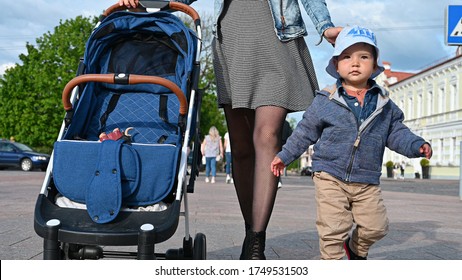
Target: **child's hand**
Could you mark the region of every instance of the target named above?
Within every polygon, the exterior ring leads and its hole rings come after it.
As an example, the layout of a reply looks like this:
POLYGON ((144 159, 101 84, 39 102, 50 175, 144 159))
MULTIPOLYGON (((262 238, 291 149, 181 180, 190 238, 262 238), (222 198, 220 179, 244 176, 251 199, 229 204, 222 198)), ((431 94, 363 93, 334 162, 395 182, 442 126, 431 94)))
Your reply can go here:
POLYGON ((419 152, 424 155, 428 159, 430 159, 432 155, 432 150, 431 146, 427 143, 424 144, 420 147, 419 152))
POLYGON ((128 8, 136 8, 138 4, 139 0, 119 0, 119 5, 122 6, 126 6, 128 8))
POLYGON ((271 170, 274 175, 278 177, 283 173, 285 166, 284 164, 279 157, 276 156, 271 163, 271 170))

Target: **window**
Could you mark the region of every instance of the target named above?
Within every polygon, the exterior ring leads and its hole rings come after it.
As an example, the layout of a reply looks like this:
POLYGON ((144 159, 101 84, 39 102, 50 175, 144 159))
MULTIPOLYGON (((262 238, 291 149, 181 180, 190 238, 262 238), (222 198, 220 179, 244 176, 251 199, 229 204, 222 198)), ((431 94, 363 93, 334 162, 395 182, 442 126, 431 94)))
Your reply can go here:
POLYGON ((417 94, 416 110, 416 118, 418 118, 422 117, 422 94, 420 91, 418 95, 417 94))
POLYGON ((427 97, 427 116, 429 116, 433 114, 432 106, 433 104, 433 92, 431 91, 429 91, 427 97))
POLYGON ((444 93, 445 95, 444 89, 442 86, 439 90, 438 97, 438 113, 443 113, 445 109, 445 98, 444 93))
POLYGON ((410 96, 407 108, 407 114, 408 118, 412 119, 416 117, 413 116, 413 108, 414 104, 413 103, 413 98, 411 97, 410 96))
POLYGON ((454 163, 455 159, 454 155, 456 150, 456 137, 452 137, 451 139, 450 146, 449 161, 450 163, 454 163))
POLYGON ((450 110, 453 111, 457 109, 456 106, 458 104, 457 95, 457 88, 456 84, 452 84, 450 87, 450 110))
POLYGON ((8 143, 2 143, 4 144, 0 144, 0 151, 6 152, 10 152, 14 151, 14 149, 13 145, 12 145, 8 143))
POLYGON ((438 153, 437 151, 438 156, 438 160, 436 160, 440 163, 442 163, 443 158, 444 140, 442 137, 440 140, 439 138, 438 149, 438 153))

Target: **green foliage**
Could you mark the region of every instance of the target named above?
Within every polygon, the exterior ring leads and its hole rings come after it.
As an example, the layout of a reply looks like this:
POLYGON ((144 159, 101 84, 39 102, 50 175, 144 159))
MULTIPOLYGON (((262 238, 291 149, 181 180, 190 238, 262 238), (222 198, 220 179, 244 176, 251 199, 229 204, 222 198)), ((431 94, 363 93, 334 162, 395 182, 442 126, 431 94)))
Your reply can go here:
POLYGON ((428 159, 424 158, 422 160, 421 158, 420 165, 423 167, 430 166, 430 161, 428 159))
POLYGON ((22 63, 8 70, 1 81, 0 94, 0 137, 8 138, 13 135, 16 140, 32 146, 44 151, 50 151, 59 131, 64 114, 61 102, 61 93, 66 83, 74 77, 80 59, 84 52, 85 44, 96 22, 96 18, 91 19, 78 16, 77 18, 60 22, 59 26, 55 27, 53 33, 48 32, 36 40, 36 45, 26 44, 27 54, 22 54, 18 57, 22 63))
POLYGON ((298 159, 292 162, 287 166, 287 170, 297 170, 301 169, 300 166, 300 159, 298 159))
MULTIPOLYGON (((201 60, 200 62, 201 66, 199 86, 200 90, 202 93, 202 103, 200 115, 200 129, 202 137, 208 134, 209 128, 214 125, 219 131, 221 136, 223 136, 227 130, 226 123, 223 110, 218 108, 217 103, 215 76, 213 65, 212 42, 213 37, 212 33, 213 19, 210 15, 206 16, 201 16, 202 37, 201 60)), ((179 15, 181 20, 188 26, 194 30, 194 27, 191 18, 185 15, 179 15)))
POLYGON ((297 124, 297 120, 294 118, 289 118, 288 121, 290 125, 290 127, 294 130, 296 128, 297 124))
MULTIPOLYGON (((19 56, 21 63, 6 71, 0 85, 0 137, 7 138, 14 136, 18 142, 22 142, 43 151, 50 151, 60 129, 64 113, 61 101, 62 91, 67 82, 74 78, 78 66, 79 60, 83 55, 86 43, 97 21, 96 18, 86 18, 79 16, 75 19, 63 21, 54 29, 53 33, 49 32, 37 39, 35 45, 26 44, 27 53, 19 56)), ((213 37, 211 27, 213 23, 212 16, 202 17, 202 38, 201 69, 199 87, 203 93, 200 128, 202 135, 207 134, 211 125, 216 126, 222 136, 227 130, 223 112, 217 105, 215 78, 213 67, 211 42, 213 37)), ((185 18, 184 21, 191 20, 185 18)))
POLYGON ((387 161, 385 165, 387 166, 385 167, 393 167, 394 165, 393 161, 387 161))
POLYGON ((209 130, 211 126, 215 126, 219 131, 221 136, 223 136, 227 130, 225 122, 223 113, 218 109, 217 104, 217 99, 216 95, 212 94, 204 94, 203 96, 200 119, 201 121, 200 125, 201 135, 203 136, 207 135, 209 130))

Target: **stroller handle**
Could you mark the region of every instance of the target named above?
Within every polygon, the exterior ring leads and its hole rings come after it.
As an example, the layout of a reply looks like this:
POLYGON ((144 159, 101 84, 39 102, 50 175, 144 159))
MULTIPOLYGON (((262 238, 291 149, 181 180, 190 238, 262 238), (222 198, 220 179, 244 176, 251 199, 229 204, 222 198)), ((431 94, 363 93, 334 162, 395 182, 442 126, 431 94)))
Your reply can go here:
MULTIPOLYGON (((146 8, 158 8, 162 10, 169 9, 176 11, 179 11, 185 13, 191 17, 195 22, 200 20, 199 13, 198 15, 197 11, 188 5, 180 2, 164 1, 143 1, 146 2, 146 6, 140 5, 136 8, 128 9, 128 11, 141 12, 146 11, 146 8)), ((104 10, 103 16, 106 17, 114 12, 120 11, 127 10, 126 6, 121 6, 117 3, 104 10)))
POLYGON ((165 87, 172 91, 177 97, 180 103, 179 114, 184 116, 187 112, 188 107, 187 100, 183 92, 176 84, 169 80, 156 76, 137 75, 113 74, 85 74, 74 78, 66 84, 62 94, 62 98, 63 106, 66 111, 74 109, 70 100, 72 90, 78 85, 83 83, 90 82, 100 82, 114 84, 140 84, 142 83, 157 84, 165 87))

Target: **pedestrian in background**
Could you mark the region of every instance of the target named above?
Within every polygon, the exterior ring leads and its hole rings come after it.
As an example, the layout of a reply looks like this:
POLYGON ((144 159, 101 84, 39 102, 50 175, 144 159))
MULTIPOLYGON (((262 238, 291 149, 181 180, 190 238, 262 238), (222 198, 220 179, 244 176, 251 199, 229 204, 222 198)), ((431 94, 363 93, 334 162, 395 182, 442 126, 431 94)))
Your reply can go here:
POLYGON ((396 162, 393 167, 393 177, 396 181, 398 179, 400 171, 399 172, 400 168, 400 164, 397 162, 396 162))
POLYGON ((226 173, 226 182, 227 184, 232 183, 234 183, 232 176, 232 163, 231 146, 229 136, 229 132, 226 132, 224 136, 224 141, 225 159, 226 165, 225 169, 226 173))
POLYGON ((400 178, 404 180, 405 170, 406 164, 403 160, 400 165, 400 178))
POLYGON ((206 174, 205 183, 210 183, 208 182, 215 183, 216 181, 216 172, 217 158, 223 158, 223 146, 219 132, 215 126, 212 126, 209 130, 209 132, 202 143, 201 148, 202 155, 206 158, 206 174), (212 176, 210 180, 210 178, 210 172, 212 176))
POLYGON ((413 164, 415 179, 419 179, 421 178, 420 173, 421 175, 421 168, 420 159, 417 158, 412 160, 413 164))

